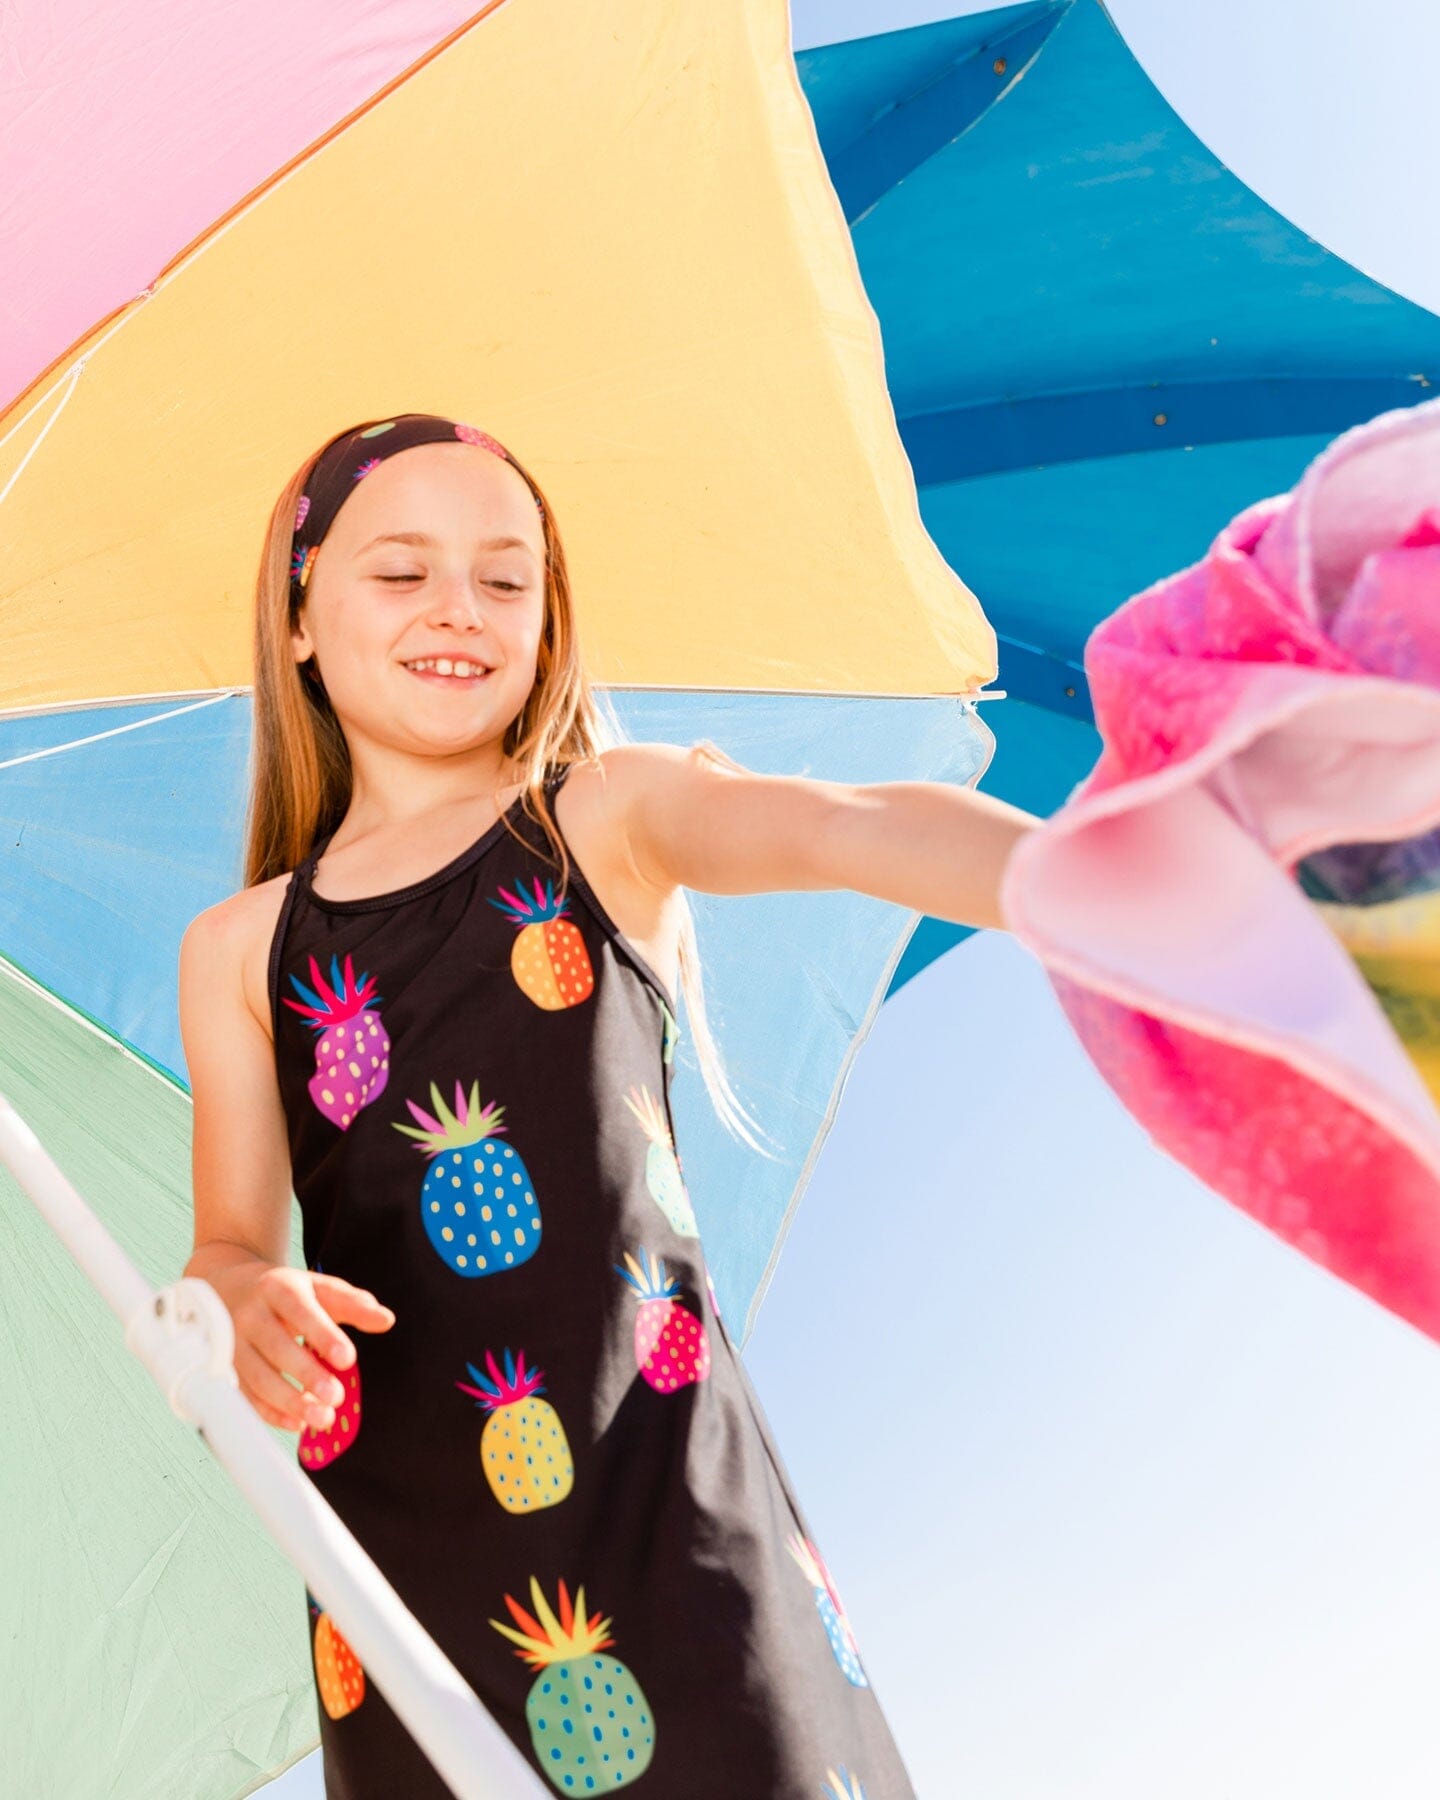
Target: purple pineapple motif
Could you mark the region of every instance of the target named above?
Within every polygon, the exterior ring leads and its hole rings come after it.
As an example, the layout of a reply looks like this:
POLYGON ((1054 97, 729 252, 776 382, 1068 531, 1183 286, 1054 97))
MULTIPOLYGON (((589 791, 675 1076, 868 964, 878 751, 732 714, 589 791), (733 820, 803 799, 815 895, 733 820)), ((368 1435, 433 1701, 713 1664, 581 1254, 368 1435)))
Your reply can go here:
POLYGON ((304 1016, 319 1035, 316 1047, 316 1072, 307 1085, 317 1109, 341 1130, 347 1129, 362 1108, 379 1097, 388 1082, 390 1040, 378 1010, 381 998, 373 992, 374 978, 364 974, 356 982, 351 958, 347 953, 342 974, 337 956, 332 955, 330 979, 327 983, 313 954, 308 958, 313 989, 292 973, 288 978, 303 998, 300 1002, 286 997, 284 1003, 304 1016))

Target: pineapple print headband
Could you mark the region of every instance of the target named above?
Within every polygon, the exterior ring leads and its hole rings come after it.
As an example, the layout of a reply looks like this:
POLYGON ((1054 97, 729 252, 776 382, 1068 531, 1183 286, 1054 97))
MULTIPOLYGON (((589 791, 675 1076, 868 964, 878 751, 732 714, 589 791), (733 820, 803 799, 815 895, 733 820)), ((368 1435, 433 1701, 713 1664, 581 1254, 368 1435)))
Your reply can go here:
MULTIPOLYGON (((310 475, 297 507, 290 564, 291 605, 299 607, 320 545, 353 486, 388 457, 426 442, 458 441, 481 446, 516 466, 513 457, 497 440, 475 427, 435 415, 412 413, 352 430, 325 447, 310 475)), ((538 510, 544 515, 543 501, 531 486, 538 510)))

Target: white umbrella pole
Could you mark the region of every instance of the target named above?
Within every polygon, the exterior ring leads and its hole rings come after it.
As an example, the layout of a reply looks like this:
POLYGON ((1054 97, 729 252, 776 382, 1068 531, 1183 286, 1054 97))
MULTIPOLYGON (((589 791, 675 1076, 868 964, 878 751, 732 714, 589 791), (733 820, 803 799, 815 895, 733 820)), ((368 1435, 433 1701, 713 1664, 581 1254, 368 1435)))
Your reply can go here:
POLYGON ((233 1366, 233 1321, 217 1291, 201 1278, 183 1277, 160 1291, 151 1287, 41 1145, 33 1131, 0 1093, 0 1157, 122 1322, 126 1345, 142 1360, 179 1417, 200 1429, 201 1436, 339 1627, 361 1662, 459 1800, 531 1800, 547 1791, 513 1743, 408 1609, 377 1565, 297 1466, 283 1456, 248 1400, 241 1394, 233 1366))

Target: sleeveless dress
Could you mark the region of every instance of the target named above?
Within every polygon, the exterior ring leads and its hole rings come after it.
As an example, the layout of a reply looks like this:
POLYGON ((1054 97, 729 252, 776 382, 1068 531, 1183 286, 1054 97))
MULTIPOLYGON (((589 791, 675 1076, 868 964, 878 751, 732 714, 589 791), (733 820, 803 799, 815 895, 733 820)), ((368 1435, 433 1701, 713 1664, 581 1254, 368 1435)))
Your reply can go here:
MULTIPOLYGON (((637 1789, 637 1800, 915 1800, 831 1578, 719 1310, 674 1144, 670 1097, 677 1009, 668 988, 607 915, 572 858, 567 892, 541 828, 516 803, 462 853, 424 881, 367 899, 325 900, 310 883, 327 840, 290 876, 267 968, 276 1058, 307 1265, 369 1289, 397 1315, 388 1332, 344 1328, 358 1351, 332 1426, 300 1433, 297 1462, 544 1780, 566 1796, 637 1789)), ((327 1800, 444 1800, 451 1792, 307 1589, 327 1800)), ((546 778, 552 809, 567 770, 546 778)))

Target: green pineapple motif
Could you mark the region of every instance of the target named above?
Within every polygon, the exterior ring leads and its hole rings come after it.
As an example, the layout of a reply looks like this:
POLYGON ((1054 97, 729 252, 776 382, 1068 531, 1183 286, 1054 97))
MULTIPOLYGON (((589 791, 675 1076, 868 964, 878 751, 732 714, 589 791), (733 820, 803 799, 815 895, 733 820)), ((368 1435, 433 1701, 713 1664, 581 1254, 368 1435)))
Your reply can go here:
POLYGON ((698 1239, 699 1229, 683 1179, 663 1109, 646 1086, 632 1087, 624 1099, 649 1139, 646 1161, 646 1181, 648 1190, 677 1234, 698 1239))
POLYGON ((519 1659, 540 1671, 527 1696, 525 1711, 534 1751, 547 1778, 564 1794, 618 1789, 641 1776, 649 1766, 655 1748, 655 1727, 649 1702, 630 1670, 619 1660, 595 1654, 615 1641, 608 1635, 609 1618, 587 1619, 583 1585, 578 1589, 573 1607, 564 1580, 559 1581, 560 1617, 554 1615, 534 1575, 529 1585, 537 1619, 507 1593, 503 1599, 522 1631, 490 1619, 492 1627, 520 1646, 519 1659))

